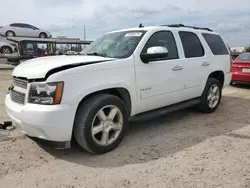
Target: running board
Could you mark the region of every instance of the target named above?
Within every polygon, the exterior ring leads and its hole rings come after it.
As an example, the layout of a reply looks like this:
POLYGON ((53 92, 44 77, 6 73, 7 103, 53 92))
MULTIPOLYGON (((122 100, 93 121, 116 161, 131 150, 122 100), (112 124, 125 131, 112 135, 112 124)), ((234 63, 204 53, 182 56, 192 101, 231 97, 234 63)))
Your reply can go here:
POLYGON ((196 99, 193 99, 182 102, 175 104, 160 108, 141 113, 131 117, 130 120, 131 121, 150 119, 153 119, 157 117, 171 113, 176 111, 185 109, 196 105, 200 103, 202 101, 198 98, 194 98, 196 99))

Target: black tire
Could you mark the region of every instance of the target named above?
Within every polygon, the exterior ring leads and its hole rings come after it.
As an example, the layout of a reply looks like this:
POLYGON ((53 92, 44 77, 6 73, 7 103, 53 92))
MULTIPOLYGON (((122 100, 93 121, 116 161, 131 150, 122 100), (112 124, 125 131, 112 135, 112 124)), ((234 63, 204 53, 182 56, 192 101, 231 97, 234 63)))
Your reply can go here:
POLYGON ((45 33, 40 33, 39 36, 39 38, 47 38, 47 34, 45 33))
POLYGON ((208 80, 206 84, 205 88, 201 97, 201 102, 197 107, 198 110, 204 113, 213 113, 218 107, 220 103, 222 94, 222 85, 220 81, 214 78, 208 78, 208 80), (212 108, 209 106, 208 97, 210 88, 214 85, 217 85, 219 89, 219 99, 217 105, 212 108))
POLYGON ((1 53, 4 54, 11 54, 13 52, 11 47, 7 46, 2 46, 0 50, 1 53))
POLYGON ((14 32, 12 31, 7 31, 5 35, 7 36, 5 37, 12 37, 16 36, 14 32))
POLYGON ((79 145, 86 150, 91 153, 96 154, 103 154, 115 149, 121 142, 122 141, 126 131, 128 124, 128 119, 129 119, 127 110, 125 105, 122 100, 115 96, 107 94, 99 94, 89 98, 79 106, 76 114, 73 133, 76 140, 79 145), (97 143, 92 135, 92 123, 97 113, 104 107, 108 105, 113 105, 119 109, 122 115, 123 121, 123 123, 121 131, 119 135, 116 140, 112 143, 108 145, 104 146, 97 143))

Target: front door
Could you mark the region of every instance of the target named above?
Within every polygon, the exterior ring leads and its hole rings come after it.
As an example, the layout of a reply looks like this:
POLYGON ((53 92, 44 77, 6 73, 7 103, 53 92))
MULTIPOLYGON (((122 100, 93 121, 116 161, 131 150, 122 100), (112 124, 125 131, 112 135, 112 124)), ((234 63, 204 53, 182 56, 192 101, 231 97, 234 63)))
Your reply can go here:
POLYGON ((33 26, 29 25, 24 25, 25 35, 27 37, 38 37, 39 35, 39 31, 34 28, 33 26))
POLYGON ((183 61, 180 61, 175 38, 171 31, 164 30, 153 33, 142 49, 141 53, 146 53, 148 48, 152 47, 161 46, 166 47, 168 51, 168 57, 163 59, 150 61, 149 63, 143 63, 140 57, 137 53, 135 56, 135 69, 137 90, 137 94, 138 102, 136 106, 138 113, 140 112, 149 110, 179 102, 182 100, 181 94, 184 89, 185 83, 182 76, 183 66, 183 61))

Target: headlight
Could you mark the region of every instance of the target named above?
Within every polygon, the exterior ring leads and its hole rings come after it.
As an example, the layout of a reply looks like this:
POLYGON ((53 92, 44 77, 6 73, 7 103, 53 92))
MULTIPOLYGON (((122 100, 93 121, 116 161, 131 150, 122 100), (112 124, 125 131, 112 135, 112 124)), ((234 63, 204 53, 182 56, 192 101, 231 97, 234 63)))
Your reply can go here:
POLYGON ((63 86, 64 86, 63 82, 56 82, 54 83, 37 83, 31 84, 30 88, 28 101, 29 103, 40 104, 48 105, 59 104, 61 103, 61 101, 63 90, 63 86))

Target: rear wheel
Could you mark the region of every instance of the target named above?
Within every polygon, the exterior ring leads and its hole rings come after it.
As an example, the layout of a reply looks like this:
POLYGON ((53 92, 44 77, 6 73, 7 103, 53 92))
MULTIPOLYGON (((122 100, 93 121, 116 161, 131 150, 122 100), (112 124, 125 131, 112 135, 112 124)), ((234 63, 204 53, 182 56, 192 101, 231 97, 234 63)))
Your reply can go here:
POLYGON ((11 54, 12 53, 12 49, 8 46, 3 46, 0 50, 1 53, 4 54, 11 54))
POLYGON ((16 34, 12 31, 7 31, 6 33, 6 37, 14 37, 15 35, 16 34))
POLYGON ((202 95, 201 98, 201 102, 198 106, 198 109, 203 112, 206 113, 211 113, 215 111, 218 107, 220 103, 222 94, 222 86, 219 80, 218 80, 214 78, 209 78, 206 85, 202 95))
POLYGON ((83 148, 92 153, 97 154, 102 154, 110 151, 116 148, 121 142, 125 134, 126 129, 128 124, 128 114, 124 103, 117 97, 112 95, 106 94, 99 94, 88 99, 83 103, 79 107, 75 118, 74 129, 74 136, 78 144, 83 148))

